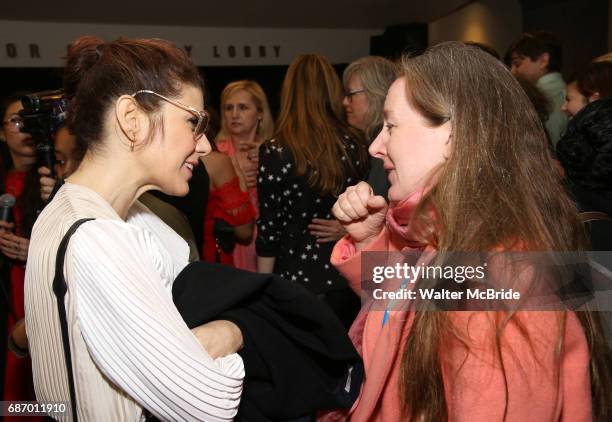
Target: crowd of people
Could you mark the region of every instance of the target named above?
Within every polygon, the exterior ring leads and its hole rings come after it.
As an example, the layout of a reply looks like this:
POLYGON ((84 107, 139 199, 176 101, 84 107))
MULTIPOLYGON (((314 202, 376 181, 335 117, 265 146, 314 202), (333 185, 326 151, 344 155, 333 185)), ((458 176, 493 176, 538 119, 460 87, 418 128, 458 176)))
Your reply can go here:
MULTIPOLYGON (((602 308, 456 310, 432 311, 393 301, 378 302, 370 294, 371 275, 364 270, 373 258, 388 266, 400 262, 396 251, 416 255, 418 260, 439 259, 453 251, 482 253, 612 251, 612 57, 596 57, 565 80, 561 74, 562 48, 550 32, 524 33, 506 52, 504 61, 492 48, 476 43, 446 42, 395 62, 383 57, 363 57, 349 64, 340 76, 326 58, 317 54, 301 54, 291 62, 282 85, 278 116, 274 120, 263 88, 254 80, 233 81, 223 89, 217 114, 200 74, 186 53, 169 42, 153 39, 105 41, 82 36, 70 46, 64 71, 64 93, 69 102, 65 125, 53 133, 56 163, 52 170, 37 163, 35 142, 24 129, 20 91, 1 101, 0 188, 17 199, 8 219, 0 221, 2 288, 2 401, 33 400, 70 403, 66 413, 51 416, 60 420, 347 421, 606 421, 612 418, 612 289, 587 293, 604 297, 602 308), (312 378, 341 383, 312 400, 311 408, 274 410, 262 405, 255 417, 251 406, 269 373, 261 369, 276 353, 252 338, 254 332, 284 325, 281 319, 293 324, 269 336, 315 352, 296 356, 293 365, 312 368, 312 378), (232 299, 210 319, 191 324, 172 286, 196 271, 259 286, 247 299, 232 299), (256 321, 246 322, 235 316, 236 309, 256 310, 256 321), (310 319, 307 308, 323 310, 310 319), (335 394, 345 386, 348 398, 335 394)), ((543 280, 536 270, 520 275, 527 292, 543 280)), ((506 282, 515 268, 492 268, 492 278, 506 282)), ((209 299, 195 296, 187 301, 195 307, 209 299)))

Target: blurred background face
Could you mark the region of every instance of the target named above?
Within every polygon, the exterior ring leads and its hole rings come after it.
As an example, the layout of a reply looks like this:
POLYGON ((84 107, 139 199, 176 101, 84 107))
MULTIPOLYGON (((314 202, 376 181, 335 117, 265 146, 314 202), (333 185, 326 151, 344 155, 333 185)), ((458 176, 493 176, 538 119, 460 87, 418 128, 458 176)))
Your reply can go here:
POLYGON ((537 82, 537 81, 545 72, 542 68, 542 64, 539 59, 535 61, 528 57, 523 56, 516 51, 512 53, 511 71, 513 75, 522 77, 533 83, 537 82))
POLYGON ((255 136, 257 128, 258 121, 262 118, 263 114, 256 106, 250 93, 244 90, 239 90, 229 96, 223 107, 224 118, 227 130, 232 136, 255 136))
POLYGON ((368 101, 367 96, 360 79, 357 75, 353 75, 345 88, 345 95, 342 103, 345 109, 348 124, 361 130, 366 130, 366 118, 368 110, 368 101))
POLYGON ((23 108, 20 101, 16 101, 9 106, 6 111, 4 116, 2 116, 2 134, 7 143, 9 149, 14 162, 17 166, 17 161, 27 161, 27 163, 31 163, 35 161, 35 147, 34 142, 29 134, 20 132, 20 127, 22 127, 22 120, 18 113, 23 108))
POLYGON ((586 97, 581 94, 577 88, 577 84, 575 81, 567 85, 566 99, 561 109, 564 112, 571 118, 587 105, 588 101, 586 97))
POLYGON ((70 133, 66 127, 62 127, 57 131, 54 144, 55 146, 55 156, 56 162, 55 167, 58 178, 66 178, 75 171, 79 163, 77 155, 76 137, 70 133))

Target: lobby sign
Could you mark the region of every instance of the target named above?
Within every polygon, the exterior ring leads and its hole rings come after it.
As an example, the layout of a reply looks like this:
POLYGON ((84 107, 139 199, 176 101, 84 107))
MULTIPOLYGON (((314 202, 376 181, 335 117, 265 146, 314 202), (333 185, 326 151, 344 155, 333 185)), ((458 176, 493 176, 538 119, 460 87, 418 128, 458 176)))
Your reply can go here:
POLYGON ((383 30, 371 29, 254 28, 153 26, 66 23, 13 21, 0 20, 0 67, 61 67, 69 43, 83 35, 93 35, 109 41, 122 36, 130 38, 148 38, 152 37, 166 39, 185 49, 198 66, 221 66, 288 65, 296 55, 303 53, 318 53, 324 55, 333 63, 347 63, 369 54, 369 41, 371 36, 380 34, 383 30))

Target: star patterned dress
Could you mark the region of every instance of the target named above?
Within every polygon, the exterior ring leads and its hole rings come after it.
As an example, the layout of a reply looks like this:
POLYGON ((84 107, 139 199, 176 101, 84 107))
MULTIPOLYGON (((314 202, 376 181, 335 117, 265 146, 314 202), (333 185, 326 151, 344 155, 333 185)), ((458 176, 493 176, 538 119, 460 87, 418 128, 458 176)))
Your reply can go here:
MULTIPOLYGON (((309 233, 308 226, 313 218, 332 219, 331 210, 337 198, 331 195, 322 195, 307 185, 307 174, 297 177, 294 172, 295 162, 289 148, 284 148, 275 140, 271 140, 260 147, 258 182, 258 191, 260 207, 260 215, 257 222, 258 232, 256 243, 258 257, 276 257, 274 272, 291 281, 301 284, 314 293, 322 296, 343 290, 350 290, 345 280, 329 262, 334 242, 317 243, 315 237, 309 233)), ((338 164, 344 167, 346 178, 342 191, 366 178, 369 168, 369 163, 360 163, 360 158, 364 155, 358 150, 367 148, 346 134, 343 138, 345 153, 338 164)))

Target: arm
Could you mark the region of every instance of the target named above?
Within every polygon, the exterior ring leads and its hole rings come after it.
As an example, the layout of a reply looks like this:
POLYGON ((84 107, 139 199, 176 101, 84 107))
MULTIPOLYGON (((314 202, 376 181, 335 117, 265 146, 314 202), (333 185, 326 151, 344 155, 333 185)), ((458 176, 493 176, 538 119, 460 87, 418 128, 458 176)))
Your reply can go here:
POLYGON ((224 220, 233 227, 234 235, 239 243, 246 244, 250 243, 252 239, 254 228, 255 210, 246 191, 246 183, 243 176, 238 176, 232 163, 233 159, 221 153, 214 152, 207 156, 202 158, 210 177, 210 189, 221 189, 222 193, 220 196, 221 202, 220 207, 222 211, 212 217, 224 220))
POLYGON ((260 273, 273 273, 276 258, 274 257, 265 257, 257 256, 257 271, 260 273))
POLYGON ((160 276, 160 270, 169 259, 165 251, 148 232, 114 222, 96 220, 81 227, 71 241, 69 254, 72 258, 77 320, 89 352, 103 374, 129 396, 161 419, 228 421, 235 416, 239 403, 244 373, 242 362, 236 354, 215 361, 202 347, 183 321, 172 301, 171 295, 160 276))
POLYGON ((258 272, 269 273, 273 271, 275 260, 280 251, 283 233, 283 223, 287 217, 284 208, 286 198, 283 187, 289 172, 282 171, 288 163, 277 151, 275 141, 271 141, 260 149, 260 165, 257 189, 260 207, 260 214, 257 224, 258 230, 256 244, 258 268, 258 272))

